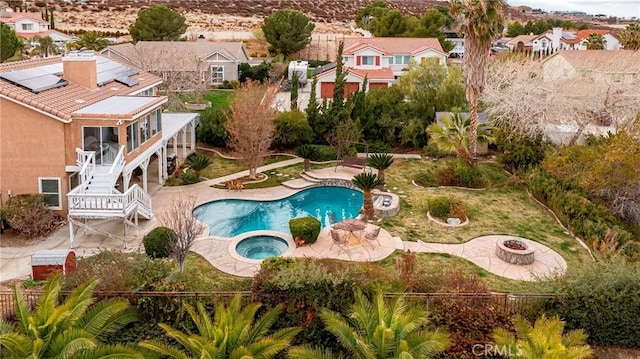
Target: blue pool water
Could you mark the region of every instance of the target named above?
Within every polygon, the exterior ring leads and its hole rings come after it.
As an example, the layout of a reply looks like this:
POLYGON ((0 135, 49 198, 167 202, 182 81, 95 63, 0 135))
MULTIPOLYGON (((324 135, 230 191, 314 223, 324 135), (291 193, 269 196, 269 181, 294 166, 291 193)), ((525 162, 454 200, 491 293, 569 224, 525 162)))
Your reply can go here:
POLYGON ((266 258, 279 256, 288 250, 288 243, 283 239, 273 236, 253 236, 241 240, 236 246, 236 252, 243 257, 253 259, 261 260, 266 258))
POLYGON ((356 218, 362 205, 363 194, 359 191, 342 187, 329 187, 315 187, 301 191, 289 197, 278 200, 270 201, 238 200, 222 200, 210 202, 197 207, 193 212, 196 218, 209 226, 211 235, 227 237, 232 237, 249 231, 262 230, 273 230, 290 234, 288 222, 293 218, 311 216, 320 220, 323 228, 344 219, 356 218))

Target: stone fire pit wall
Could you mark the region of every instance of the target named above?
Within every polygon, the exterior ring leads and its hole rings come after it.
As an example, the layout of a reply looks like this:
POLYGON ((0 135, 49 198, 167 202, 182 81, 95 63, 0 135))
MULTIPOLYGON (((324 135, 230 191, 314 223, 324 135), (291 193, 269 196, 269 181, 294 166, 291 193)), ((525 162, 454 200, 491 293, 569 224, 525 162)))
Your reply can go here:
POLYGON ((528 246, 525 242, 515 239, 505 239, 503 240, 498 240, 496 243, 496 248, 495 252, 498 257, 504 261, 508 263, 519 265, 526 265, 534 263, 534 250, 528 246), (512 249, 504 245, 508 245, 512 244, 521 246, 525 248, 524 250, 512 249))

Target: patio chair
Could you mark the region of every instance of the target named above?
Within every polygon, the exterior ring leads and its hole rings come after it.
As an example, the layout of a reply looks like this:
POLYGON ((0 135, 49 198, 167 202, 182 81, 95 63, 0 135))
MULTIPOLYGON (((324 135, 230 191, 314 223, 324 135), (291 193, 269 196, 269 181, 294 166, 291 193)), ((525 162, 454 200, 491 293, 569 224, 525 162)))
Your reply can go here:
MULTIPOLYGON (((375 227, 372 231, 368 232, 370 231, 365 232, 364 237, 367 242, 371 243, 374 241, 378 242, 378 246, 380 246, 380 242, 379 242, 378 238, 380 231, 381 228, 379 227, 375 227)), ((373 248, 373 243, 372 246, 373 248)))
MULTIPOLYGON (((332 250, 333 246, 336 245, 350 257, 350 254, 348 250, 348 244, 346 239, 336 230, 332 228, 331 230, 330 228, 330 233, 332 240, 332 246, 331 244, 330 250, 332 250)), ((340 253, 340 251, 337 252, 340 253)))

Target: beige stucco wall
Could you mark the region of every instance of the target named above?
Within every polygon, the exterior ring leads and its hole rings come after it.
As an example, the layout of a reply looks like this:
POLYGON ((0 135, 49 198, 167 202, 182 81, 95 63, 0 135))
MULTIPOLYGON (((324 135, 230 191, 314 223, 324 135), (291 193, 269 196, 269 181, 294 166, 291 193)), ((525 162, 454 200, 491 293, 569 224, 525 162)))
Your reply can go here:
POLYGON ((60 179, 62 213, 66 212, 67 204, 65 195, 68 190, 68 176, 65 170, 65 126, 63 122, 57 120, 19 105, 0 97, 0 185, 3 203, 8 199, 8 189, 13 195, 29 193, 38 193, 39 189, 38 177, 52 177, 60 179))

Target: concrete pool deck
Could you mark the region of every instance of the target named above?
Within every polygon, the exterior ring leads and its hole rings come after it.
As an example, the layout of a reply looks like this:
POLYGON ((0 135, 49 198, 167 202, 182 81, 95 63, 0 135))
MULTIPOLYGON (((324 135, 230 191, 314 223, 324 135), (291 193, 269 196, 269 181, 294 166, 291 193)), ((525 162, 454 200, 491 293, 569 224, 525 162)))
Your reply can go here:
MULTIPOLYGON (((530 281, 545 277, 565 273, 567 264, 559 254, 542 244, 524 239, 532 244, 536 250, 536 261, 530 265, 518 266, 502 262, 495 254, 495 243, 501 236, 484 236, 459 244, 441 244, 424 241, 413 242, 403 241, 382 229, 378 238, 380 243, 353 245, 346 251, 333 245, 327 228, 320 233, 317 243, 296 248, 290 256, 297 257, 332 258, 343 260, 364 262, 381 260, 389 256, 396 250, 410 250, 417 253, 444 253, 459 256, 494 274, 512 279, 530 281)), ((271 200, 287 197, 301 190, 283 186, 234 192, 209 186, 242 176, 240 173, 193 185, 174 187, 163 187, 153 195, 153 209, 156 216, 171 204, 175 196, 195 196, 197 205, 219 199, 271 200)), ((65 225, 43 240, 26 247, 0 247, 0 281, 22 278, 27 278, 31 273, 31 256, 39 249, 69 249, 69 226, 65 225)), ((253 276, 259 269, 259 264, 254 261, 239 259, 230 253, 232 239, 212 237, 204 234, 194 245, 193 251, 200 254, 217 268, 229 274, 245 277, 253 276)), ((86 234, 78 237, 74 250, 79 257, 91 256, 101 250, 108 249, 122 250, 123 243, 98 234, 86 234)), ((138 234, 132 232, 127 238, 128 249, 123 251, 135 252, 142 250, 142 236, 158 225, 157 219, 147 221, 141 220, 138 234)), ((330 168, 310 172, 312 178, 332 178, 347 180, 359 172, 351 168, 330 168)), ((122 233, 122 224, 116 221, 104 220, 96 225, 112 233, 122 233)), ((301 162, 301 159, 292 159, 260 167, 259 172, 272 171, 278 168, 301 162)))

